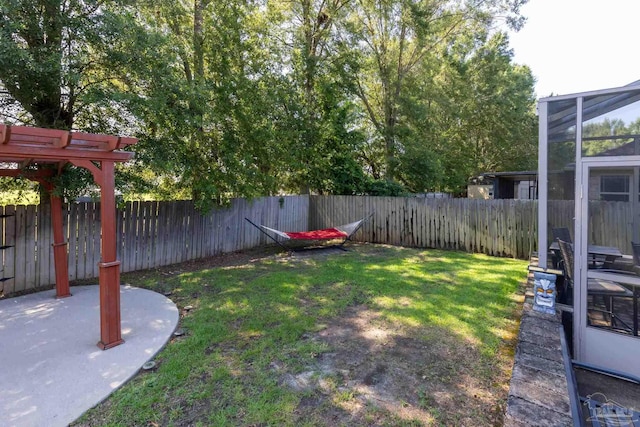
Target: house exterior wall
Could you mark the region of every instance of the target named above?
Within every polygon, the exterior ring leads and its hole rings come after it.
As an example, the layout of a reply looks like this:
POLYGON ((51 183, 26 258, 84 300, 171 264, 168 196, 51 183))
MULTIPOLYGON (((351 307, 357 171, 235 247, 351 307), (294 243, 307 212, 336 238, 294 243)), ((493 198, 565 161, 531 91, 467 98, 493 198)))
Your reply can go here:
POLYGON ((515 183, 516 187, 515 192, 515 199, 535 199, 535 181, 520 181, 515 183))
POLYGON ((589 187, 589 200, 601 200, 601 177, 604 176, 623 175, 628 176, 630 180, 633 179, 633 169, 608 169, 606 170, 596 170, 590 175, 588 189, 589 187))

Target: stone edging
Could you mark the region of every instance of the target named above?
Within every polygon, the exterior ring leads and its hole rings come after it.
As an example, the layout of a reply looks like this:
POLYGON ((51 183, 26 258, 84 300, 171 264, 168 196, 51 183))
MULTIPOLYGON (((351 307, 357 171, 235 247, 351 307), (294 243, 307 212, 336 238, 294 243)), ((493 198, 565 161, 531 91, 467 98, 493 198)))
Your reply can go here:
MULTIPOLYGON (((533 294, 528 284, 521 321, 504 422, 505 427, 533 426, 547 426, 552 427, 573 425, 559 334, 560 316, 545 314, 532 310, 533 294)), ((530 277, 529 284, 533 283, 530 277)))

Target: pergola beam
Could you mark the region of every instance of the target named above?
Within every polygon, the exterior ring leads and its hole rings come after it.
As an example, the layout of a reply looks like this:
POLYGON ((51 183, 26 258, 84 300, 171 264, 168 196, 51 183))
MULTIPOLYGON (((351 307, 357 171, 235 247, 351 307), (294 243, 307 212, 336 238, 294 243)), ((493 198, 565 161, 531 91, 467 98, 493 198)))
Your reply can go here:
POLYGON ((87 150, 67 148, 50 148, 46 146, 40 147, 30 145, 2 144, 0 147, 0 158, 7 159, 6 161, 18 161, 30 159, 34 159, 34 161, 55 162, 61 160, 94 160, 98 159, 125 162, 133 157, 133 152, 111 151, 87 150))

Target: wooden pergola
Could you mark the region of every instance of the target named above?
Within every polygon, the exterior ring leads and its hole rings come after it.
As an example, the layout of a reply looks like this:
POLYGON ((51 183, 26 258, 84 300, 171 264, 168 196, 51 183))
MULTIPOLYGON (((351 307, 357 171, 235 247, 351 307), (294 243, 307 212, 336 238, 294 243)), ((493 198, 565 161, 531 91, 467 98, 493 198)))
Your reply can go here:
POLYGON ((59 174, 67 163, 86 169, 91 172, 95 182, 100 188, 101 216, 101 260, 99 264, 100 318, 101 338, 97 345, 104 350, 116 346, 124 342, 121 336, 120 303, 120 263, 117 259, 116 238, 116 213, 114 170, 116 162, 123 162, 132 158, 133 153, 119 150, 138 141, 134 138, 19 126, 0 125, 0 176, 23 177, 39 182, 51 195, 51 215, 54 241, 53 245, 56 285, 56 298, 70 297, 67 254, 67 243, 63 232, 62 198, 56 194, 52 178, 59 174))

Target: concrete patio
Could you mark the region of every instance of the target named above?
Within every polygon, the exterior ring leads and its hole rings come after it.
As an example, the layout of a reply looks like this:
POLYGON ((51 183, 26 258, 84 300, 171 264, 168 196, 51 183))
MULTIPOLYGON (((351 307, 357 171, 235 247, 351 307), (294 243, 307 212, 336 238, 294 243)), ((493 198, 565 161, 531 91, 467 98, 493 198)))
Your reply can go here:
POLYGON ((178 309, 173 302, 162 295, 148 290, 126 286, 121 286, 121 312, 123 344, 103 352, 95 345, 100 338, 99 311, 99 290, 97 286, 71 287, 73 297, 56 299, 52 290, 0 301, 0 426, 66 426, 106 397, 129 379, 166 344, 176 327, 179 317, 178 309))

